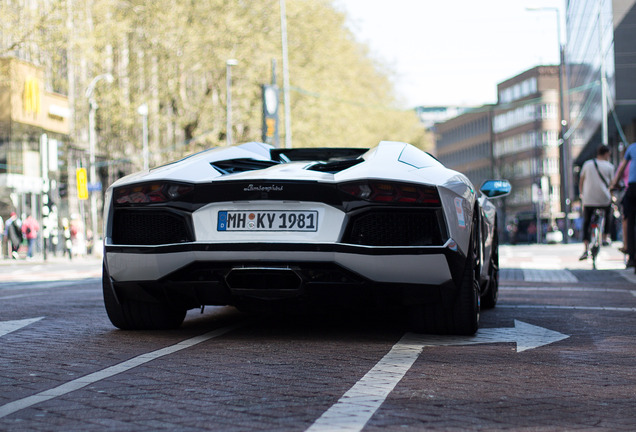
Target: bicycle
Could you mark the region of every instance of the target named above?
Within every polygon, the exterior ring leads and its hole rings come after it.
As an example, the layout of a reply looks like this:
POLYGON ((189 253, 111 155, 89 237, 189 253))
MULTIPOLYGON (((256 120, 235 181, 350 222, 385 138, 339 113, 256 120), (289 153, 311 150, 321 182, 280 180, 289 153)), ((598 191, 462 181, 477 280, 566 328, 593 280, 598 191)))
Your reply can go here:
POLYGON ((603 242, 604 235, 605 219, 605 209, 595 209, 592 215, 590 224, 591 236, 590 245, 590 249, 592 260, 592 265, 593 269, 596 269, 596 259, 600 250, 601 246, 603 242))

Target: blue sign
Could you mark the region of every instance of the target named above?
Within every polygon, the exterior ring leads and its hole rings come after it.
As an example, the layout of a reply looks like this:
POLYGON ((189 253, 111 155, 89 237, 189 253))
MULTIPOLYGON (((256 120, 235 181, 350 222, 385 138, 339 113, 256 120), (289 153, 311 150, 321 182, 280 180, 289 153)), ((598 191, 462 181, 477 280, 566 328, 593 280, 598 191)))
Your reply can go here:
POLYGON ((98 182, 94 183, 88 183, 87 186, 87 190, 90 192, 96 191, 100 191, 102 190, 102 186, 101 182, 98 182))

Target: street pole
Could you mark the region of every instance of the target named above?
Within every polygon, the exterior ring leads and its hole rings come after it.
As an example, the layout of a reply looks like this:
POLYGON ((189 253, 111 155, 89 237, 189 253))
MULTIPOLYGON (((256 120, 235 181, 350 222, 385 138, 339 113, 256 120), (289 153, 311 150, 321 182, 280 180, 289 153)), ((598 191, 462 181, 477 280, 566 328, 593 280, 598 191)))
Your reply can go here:
POLYGON ((288 54, 287 33, 286 13, 285 0, 279 0, 280 8, 281 30, 281 34, 283 65, 283 86, 284 100, 285 122, 285 148, 292 148, 291 110, 290 103, 290 94, 288 54))
POLYGON ((42 170, 42 177, 43 181, 42 190, 42 204, 41 208, 42 216, 42 227, 43 249, 43 260, 46 261, 47 257, 48 242, 50 237, 49 210, 49 194, 50 190, 49 171, 49 158, 48 137, 45 133, 41 135, 40 142, 40 146, 42 170))
POLYGON ((609 145, 608 117, 608 108, 607 83, 605 61, 605 52, 603 44, 602 7, 601 2, 599 2, 598 17, 597 21, 598 23, 598 36, 599 50, 601 93, 601 145, 609 145))
MULTIPOLYGON (((92 80, 87 89, 85 95, 89 103, 89 160, 90 164, 89 181, 92 185, 94 187, 96 183, 96 175, 95 152, 96 142, 95 119, 95 115, 98 105, 93 96, 95 86, 99 81, 103 79, 110 83, 112 83, 114 79, 110 73, 106 73, 97 76, 92 80)), ((92 234, 94 240, 98 238, 97 207, 97 197, 94 190, 90 192, 91 208, 91 218, 92 234)), ((88 235, 86 235, 86 240, 88 240, 88 235)))
POLYGON ((231 91, 231 86, 232 82, 231 77, 231 67, 237 65, 238 61, 234 59, 230 59, 226 61, 226 93, 227 97, 226 112, 226 145, 231 147, 232 143, 232 114, 231 91))
POLYGON ((145 103, 138 107, 138 112, 142 117, 142 139, 143 169, 144 171, 149 169, 149 160, 148 137, 148 105, 145 103))
POLYGON ((565 52, 561 37, 561 25, 560 12, 559 8, 553 7, 543 7, 531 8, 529 7, 525 10, 532 11, 551 11, 556 12, 558 44, 559 50, 559 63, 558 67, 559 83, 559 138, 558 143, 559 147, 560 167, 560 178, 561 186, 560 201, 561 209, 564 215, 563 242, 569 244, 569 211, 570 201, 569 197, 570 183, 570 177, 569 148, 568 143, 565 137, 567 125, 567 121, 565 117, 565 94, 564 87, 565 83, 564 74, 564 60, 565 52))
MULTIPOLYGON (((561 192, 560 196, 561 202, 561 209, 564 214, 563 243, 569 244, 569 231, 570 195, 570 158, 569 143, 565 137, 567 126, 567 121, 565 117, 565 94, 564 87, 565 83, 564 70, 564 61, 565 51, 563 46, 560 41, 560 30, 559 33, 560 58, 559 67, 559 97, 560 115, 559 146, 559 151, 561 162, 561 192)), ((557 9, 557 19, 559 19, 559 13, 557 9)))

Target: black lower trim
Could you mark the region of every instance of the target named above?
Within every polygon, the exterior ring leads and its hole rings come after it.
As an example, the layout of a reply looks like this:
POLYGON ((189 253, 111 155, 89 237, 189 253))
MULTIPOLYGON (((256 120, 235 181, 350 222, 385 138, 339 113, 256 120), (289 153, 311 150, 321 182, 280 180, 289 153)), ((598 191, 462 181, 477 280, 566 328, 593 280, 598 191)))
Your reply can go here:
POLYGON ((191 252, 217 252, 221 251, 234 252, 266 252, 270 251, 277 252, 329 252, 348 253, 364 255, 429 255, 433 254, 458 255, 458 253, 444 247, 403 247, 361 246, 345 244, 323 243, 218 243, 212 244, 204 243, 186 243, 151 247, 137 246, 105 245, 105 253, 160 254, 191 252))
POLYGON ((119 298, 146 302, 150 301, 168 303, 189 309, 197 308, 203 305, 233 306, 264 311, 264 307, 275 305, 279 307, 288 306, 292 308, 303 307, 325 307, 343 306, 359 308, 365 306, 387 307, 434 303, 442 301, 454 292, 454 284, 450 282, 440 285, 411 284, 363 283, 338 284, 328 283, 304 283, 296 290, 231 289, 224 281, 164 281, 114 282, 113 287, 119 298))

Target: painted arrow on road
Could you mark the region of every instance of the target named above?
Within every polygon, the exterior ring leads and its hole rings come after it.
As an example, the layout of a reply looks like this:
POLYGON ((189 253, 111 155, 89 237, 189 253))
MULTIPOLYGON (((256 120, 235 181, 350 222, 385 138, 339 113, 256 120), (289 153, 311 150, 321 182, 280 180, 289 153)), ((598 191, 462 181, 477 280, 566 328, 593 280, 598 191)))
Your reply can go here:
POLYGON ((318 419, 306 430, 311 432, 344 431, 356 432, 360 431, 381 405, 393 389, 409 370, 425 347, 465 345, 493 343, 515 343, 519 352, 550 344, 570 337, 554 331, 515 320, 515 326, 511 328, 480 329, 475 336, 437 336, 406 333, 379 362, 318 419))
POLYGON ((37 318, 27 319, 10 321, 6 321, 0 322, 0 337, 24 327, 40 320, 45 317, 39 317, 37 318))
POLYGON ((532 325, 521 321, 515 320, 515 326, 510 328, 490 328, 480 329, 475 336, 442 336, 407 334, 406 336, 415 343, 425 346, 441 346, 464 345, 512 342, 516 343, 517 352, 520 352, 550 344, 567 338, 570 336, 541 327, 532 325))

